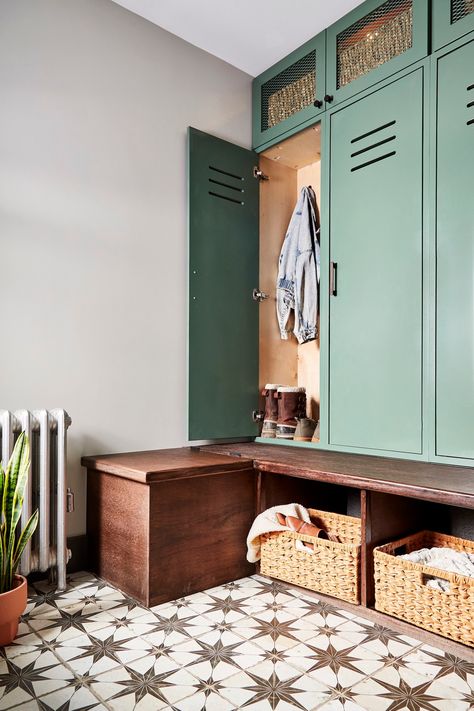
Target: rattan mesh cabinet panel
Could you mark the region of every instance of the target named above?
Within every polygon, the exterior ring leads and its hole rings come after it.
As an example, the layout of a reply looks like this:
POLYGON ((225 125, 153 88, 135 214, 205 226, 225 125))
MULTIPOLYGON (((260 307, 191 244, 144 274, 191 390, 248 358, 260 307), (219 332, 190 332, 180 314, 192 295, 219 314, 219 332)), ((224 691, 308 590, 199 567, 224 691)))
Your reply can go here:
POLYGON ((336 103, 386 78, 427 55, 428 47, 428 0, 368 0, 327 30, 327 92, 336 103))
POLYGON ((323 33, 262 74, 254 80, 253 93, 253 143, 255 148, 268 147, 273 141, 277 141, 284 133, 290 135, 302 124, 312 122, 324 109, 325 81, 325 33, 323 33))
POLYGON ((337 88, 344 86, 361 77, 406 51, 412 47, 413 39, 413 0, 389 0, 338 34, 337 39, 337 88))
POLYGON ((463 19, 474 12, 474 0, 452 0, 451 5, 451 25, 463 19))
POLYGON ((432 27, 433 47, 435 50, 443 47, 447 44, 474 31, 474 0, 436 0, 432 4, 432 27))
POLYGON ((264 83, 261 88, 262 99, 261 122, 262 131, 277 125, 305 108, 313 105, 316 98, 316 68, 315 51, 313 50, 303 57, 264 83))

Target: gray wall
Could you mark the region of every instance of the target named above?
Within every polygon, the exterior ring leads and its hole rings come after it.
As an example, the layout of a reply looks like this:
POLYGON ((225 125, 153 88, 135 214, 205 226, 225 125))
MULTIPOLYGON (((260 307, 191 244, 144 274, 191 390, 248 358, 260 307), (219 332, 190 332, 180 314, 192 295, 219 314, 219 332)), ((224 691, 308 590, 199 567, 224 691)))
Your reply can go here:
POLYGON ((73 418, 69 448, 69 476, 76 493, 77 512, 69 518, 71 535, 85 532, 85 483, 79 462, 81 454, 181 446, 186 440, 186 131, 188 124, 243 145, 250 145, 250 77, 106 0, 0 0, 0 308, 1 318, 0 409, 65 407, 73 418))

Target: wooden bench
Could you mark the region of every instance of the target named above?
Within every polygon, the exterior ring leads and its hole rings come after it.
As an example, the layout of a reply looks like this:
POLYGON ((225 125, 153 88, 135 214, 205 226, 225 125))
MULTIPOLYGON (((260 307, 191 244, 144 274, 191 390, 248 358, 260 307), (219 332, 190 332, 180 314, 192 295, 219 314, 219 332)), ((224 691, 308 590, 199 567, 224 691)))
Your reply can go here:
MULTIPOLYGON (((274 505, 295 502, 311 507, 360 516, 362 526, 361 609, 370 610, 374 604, 373 551, 375 546, 425 528, 458 535, 452 524, 464 510, 465 537, 474 538, 474 516, 468 513, 474 509, 474 469, 454 466, 256 443, 242 443, 89 457, 81 461, 88 471, 87 520, 91 567, 94 571, 146 605, 154 605, 252 574, 256 569, 246 562, 246 536, 256 513, 274 505)), ((399 622, 404 631, 432 642, 443 639, 399 622)), ((469 649, 446 640, 444 646, 451 650, 465 650, 464 656, 473 656, 469 649)), ((374 611, 375 620, 388 619, 374 611)))

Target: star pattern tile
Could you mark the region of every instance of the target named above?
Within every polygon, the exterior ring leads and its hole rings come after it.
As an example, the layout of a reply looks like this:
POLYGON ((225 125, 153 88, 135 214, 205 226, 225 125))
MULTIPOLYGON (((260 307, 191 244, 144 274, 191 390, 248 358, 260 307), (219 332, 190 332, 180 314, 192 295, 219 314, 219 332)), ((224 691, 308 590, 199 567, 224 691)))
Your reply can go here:
POLYGON ((444 652, 339 607, 281 583, 255 575, 147 609, 89 572, 68 576, 66 591, 59 592, 48 582, 35 583, 29 589, 28 606, 20 624, 18 637, 10 646, 0 650, 0 711, 190 711, 293 711, 467 711, 474 708, 474 662, 444 652))
POLYGON ((285 701, 289 704, 304 711, 305 707, 298 700, 297 695, 303 693, 294 683, 300 679, 300 675, 296 675, 288 680, 280 679, 274 671, 268 679, 259 677, 248 671, 249 676, 254 683, 245 689, 251 691, 253 695, 247 702, 243 704, 242 708, 261 701, 267 700, 272 710, 276 709, 278 705, 281 701, 285 701))

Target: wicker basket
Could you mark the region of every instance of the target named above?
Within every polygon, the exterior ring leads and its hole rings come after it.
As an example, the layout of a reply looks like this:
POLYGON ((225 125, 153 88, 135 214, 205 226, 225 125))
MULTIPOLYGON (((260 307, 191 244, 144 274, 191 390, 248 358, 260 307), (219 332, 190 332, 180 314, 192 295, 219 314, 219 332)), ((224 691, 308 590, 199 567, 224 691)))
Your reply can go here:
POLYGON ((354 603, 360 603, 360 552, 361 524, 360 519, 338 514, 309 509, 312 522, 320 528, 338 535, 343 542, 339 543, 287 531, 265 534, 261 539, 261 573, 312 590, 354 603), (295 546, 297 540, 315 544, 314 554, 297 550, 295 546))
POLYGON ((401 554, 408 553, 427 547, 445 547, 474 554, 474 542, 438 533, 424 531, 374 549, 374 558, 376 609, 380 611, 409 622, 417 626, 473 647, 474 645, 474 578, 453 574, 400 558, 401 554), (425 582, 431 577, 437 577, 450 582, 450 590, 445 592, 428 587, 425 582))

